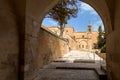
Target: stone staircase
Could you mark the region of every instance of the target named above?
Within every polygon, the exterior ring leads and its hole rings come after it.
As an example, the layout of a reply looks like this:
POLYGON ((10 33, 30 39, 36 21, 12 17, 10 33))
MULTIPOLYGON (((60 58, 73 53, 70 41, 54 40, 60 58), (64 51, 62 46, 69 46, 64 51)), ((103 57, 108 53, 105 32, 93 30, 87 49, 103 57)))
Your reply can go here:
POLYGON ((44 66, 43 69, 40 69, 39 72, 38 76, 33 80, 107 80, 106 69, 105 63, 101 61, 100 60, 99 56, 95 55, 96 58, 94 60, 93 53, 86 52, 82 51, 71 51, 71 52, 58 59, 55 60, 50 64, 44 66))
POLYGON ((74 63, 58 62, 54 62, 48 65, 44 66, 44 68, 39 70, 39 74, 38 75, 34 80, 107 80, 106 72, 105 72, 102 70, 101 69, 98 64, 94 63, 74 63))

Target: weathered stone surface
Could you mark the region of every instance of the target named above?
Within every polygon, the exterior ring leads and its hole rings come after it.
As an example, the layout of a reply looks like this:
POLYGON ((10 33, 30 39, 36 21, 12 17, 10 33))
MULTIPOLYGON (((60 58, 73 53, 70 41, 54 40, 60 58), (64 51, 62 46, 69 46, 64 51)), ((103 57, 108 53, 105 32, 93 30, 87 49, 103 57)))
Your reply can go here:
POLYGON ((97 75, 96 74, 93 70, 66 70, 56 69, 58 70, 54 69, 43 69, 39 70, 39 75, 33 80, 99 80, 97 75))
POLYGON ((18 69, 18 59, 19 47, 18 32, 18 27, 16 17, 17 13, 16 15, 12 10, 13 10, 15 9, 11 7, 14 6, 5 0, 0 0, 0 80, 16 80, 18 76, 17 77, 18 69))
MULTIPOLYGON (((39 50, 40 46, 35 46, 39 44, 38 41, 36 34, 37 35, 39 31, 38 29, 41 26, 37 25, 36 22, 40 24, 41 23, 43 18, 45 15, 59 0, 33 0, 18 0, 20 1, 12 0, 0 0, 0 79, 3 80, 17 80, 19 75, 23 75, 21 74, 18 75, 18 72, 19 73, 17 69, 18 67, 18 65, 17 67, 19 57, 20 57, 24 59, 25 59, 25 68, 25 72, 31 72, 28 74, 30 75, 25 77, 30 78, 27 80, 31 80, 34 78, 33 75, 34 74, 38 74, 33 72, 37 72, 38 68, 40 65, 38 67, 38 63, 40 59, 37 58, 39 54, 39 50), (32 26, 30 27, 25 25, 25 21, 24 21, 26 17, 28 17, 32 18, 33 22, 31 20, 30 23, 26 23, 32 25, 37 26, 37 28, 32 26), (24 28, 30 29, 29 32, 25 31, 24 32, 24 28), (25 55, 25 57, 22 56, 20 54, 26 54, 25 55), (25 40, 24 39, 24 35, 27 36, 25 40), (20 44, 22 47, 20 48, 19 49, 20 44), (23 35, 18 35, 19 33, 23 35), (29 35, 23 34, 26 33, 29 35), (21 56, 18 56, 18 54, 20 55, 21 56), (25 46, 26 46, 25 48, 23 47, 25 46), (31 77, 31 78, 28 77, 32 76, 31 77), (27 33, 32 33, 30 34, 27 33), (22 52, 20 51, 23 50, 22 52), (26 12, 26 16, 25 14, 26 12), (37 29, 37 33, 36 31, 37 29), (34 33, 35 31, 35 35, 34 33), (25 41, 25 45, 24 44, 25 41)), ((104 23, 105 27, 107 42, 107 62, 108 78, 111 80, 120 80, 120 57, 119 59, 120 53, 120 40, 119 36, 120 30, 120 11, 119 6, 120 0, 100 0, 98 3, 98 0, 82 0, 84 1, 92 6, 97 10, 101 17, 104 23)), ((47 60, 51 60, 52 59, 46 59, 45 55, 47 55, 47 52, 42 52, 45 54, 41 55, 47 60)), ((52 50, 49 49, 51 48, 46 48, 50 50, 48 51, 55 52, 52 50)), ((21 61, 23 67, 24 62, 24 61, 19 60, 21 61)), ((51 47, 53 47, 49 45, 45 43, 47 46, 51 47)), ((52 57, 51 57, 49 54, 49 58, 54 58, 52 57)), ((19 71, 23 70, 20 68, 19 68, 19 71)), ((44 62, 40 62, 43 64, 43 63, 46 64, 44 62)), ((20 65, 19 67, 21 66, 21 63, 20 65)))
POLYGON ((26 80, 30 80, 33 76, 33 78, 35 77, 38 70, 38 68, 42 68, 45 65, 51 62, 55 59, 57 59, 57 58, 62 56, 64 52, 65 54, 67 49, 66 45, 65 47, 66 42, 63 40, 57 37, 57 36, 42 28, 40 28, 40 24, 37 23, 39 22, 36 22, 29 17, 27 17, 26 22, 27 22, 26 27, 27 25, 26 29, 25 42, 26 42, 25 45, 26 49, 25 47, 25 65, 24 69, 25 73, 25 78, 26 80))
POLYGON ((44 29, 41 28, 39 36, 39 46, 40 44, 39 49, 38 63, 41 68, 42 66, 47 64, 60 57, 65 53, 67 52, 67 45, 64 45, 67 43, 65 41, 57 37, 56 35, 52 34, 44 29))
POLYGON ((89 69, 100 68, 100 64, 90 63, 67 63, 55 62, 56 63, 52 63, 43 67, 46 69, 56 69, 54 68, 59 67, 60 69, 60 67, 73 68, 77 69, 78 68, 88 68, 89 69))

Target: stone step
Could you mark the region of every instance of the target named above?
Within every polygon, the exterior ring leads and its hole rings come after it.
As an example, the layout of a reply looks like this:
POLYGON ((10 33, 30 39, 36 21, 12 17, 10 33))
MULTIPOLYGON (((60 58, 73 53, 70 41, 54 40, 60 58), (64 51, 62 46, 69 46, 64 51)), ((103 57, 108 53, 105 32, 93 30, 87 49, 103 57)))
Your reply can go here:
POLYGON ((65 60, 53 60, 53 62, 68 62, 65 60))
POLYGON ((66 69, 71 70, 69 69, 74 70, 94 70, 94 68, 86 67, 56 67, 56 69, 64 69, 68 70, 66 69))
POLYGON ((100 68, 98 64, 92 63, 66 63, 58 62, 54 62, 48 65, 44 66, 44 69, 51 69, 62 68, 62 67, 67 68, 71 68, 78 69, 76 68, 80 69, 82 68, 89 69, 100 68))
POLYGON ((93 63, 65 63, 59 62, 55 63, 55 62, 48 65, 45 67, 43 68, 46 69, 56 69, 60 70, 58 69, 63 70, 77 70, 75 71, 80 70, 91 70, 95 71, 97 75, 99 78, 99 80, 107 80, 107 77, 106 72, 101 69, 100 65, 93 63))
POLYGON ((40 69, 38 76, 33 80, 99 80, 97 75, 94 70, 73 70, 59 69, 40 69))
POLYGON ((97 74, 99 78, 99 80, 107 80, 107 75, 104 71, 99 68, 96 68, 95 71, 97 74))
POLYGON ((107 70, 107 69, 105 65, 101 65, 101 70, 103 70, 106 74, 107 70))
POLYGON ((100 80, 107 80, 107 76, 105 72, 99 68, 87 67, 56 67, 56 69, 60 69, 71 70, 94 70, 98 76, 100 80))
POLYGON ((95 63, 95 60, 89 60, 77 59, 79 60, 74 60, 74 63, 95 63))

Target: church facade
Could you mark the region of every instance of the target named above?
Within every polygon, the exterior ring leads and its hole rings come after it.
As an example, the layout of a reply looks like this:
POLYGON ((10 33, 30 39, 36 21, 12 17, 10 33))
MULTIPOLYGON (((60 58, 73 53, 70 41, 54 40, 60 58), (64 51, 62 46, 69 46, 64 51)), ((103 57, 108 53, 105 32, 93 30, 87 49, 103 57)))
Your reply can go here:
MULTIPOLYGON (((94 31, 90 28, 92 28, 92 26, 90 23, 88 26, 88 30, 87 30, 84 32, 75 32, 73 27, 65 27, 64 30, 63 34, 63 38, 66 38, 68 40, 69 44, 69 48, 72 49, 86 50, 90 50, 95 49, 97 48, 97 44, 98 38, 97 40, 98 36, 98 31, 94 31)), ((60 35, 60 32, 58 27, 46 27, 55 34, 60 35)))

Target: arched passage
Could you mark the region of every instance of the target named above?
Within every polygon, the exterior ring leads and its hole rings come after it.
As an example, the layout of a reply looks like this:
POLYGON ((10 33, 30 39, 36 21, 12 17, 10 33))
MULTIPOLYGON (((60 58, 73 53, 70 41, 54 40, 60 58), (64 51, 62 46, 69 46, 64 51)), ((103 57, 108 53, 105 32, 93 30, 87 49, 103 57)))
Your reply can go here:
POLYGON ((98 4, 97 0, 92 0, 94 1, 88 0, 81 0, 84 2, 88 4, 94 8, 101 17, 102 20, 105 28, 106 35, 110 33, 112 31, 112 27, 110 15, 111 15, 109 11, 109 9, 105 1, 106 0, 102 1, 104 0, 100 1, 99 2, 98 4), (101 8, 101 6, 102 6, 102 7, 101 8))
MULTIPOLYGON (((0 3, 1 10, 0 21, 3 23, 0 23, 1 28, 0 31, 2 35, 1 39, 0 43, 4 45, 0 46, 1 55, 0 56, 2 56, 1 61, 2 61, 3 58, 6 61, 0 62, 2 63, 0 65, 5 66, 7 71, 4 70, 5 73, 0 73, 2 76, 0 77, 5 79, 3 80, 7 80, 10 79, 15 80, 19 78, 15 77, 18 75, 11 75, 11 71, 17 74, 17 66, 16 66, 18 58, 19 57, 26 60, 25 61, 25 66, 22 65, 20 70, 21 72, 21 70, 25 72, 25 79, 28 80, 32 80, 37 74, 38 69, 36 60, 37 56, 37 50, 38 52, 37 45, 37 39, 40 28, 39 28, 43 18, 48 11, 55 5, 57 4, 59 0, 33 0, 22 0, 18 2, 13 0, 10 2, 7 0, 1 0, 0 3), (11 42, 11 39, 13 44, 14 45, 10 45, 8 42, 12 43, 11 42), (13 46, 16 51, 12 49, 14 48, 10 47, 13 46), (18 57, 12 57, 13 55, 15 56, 17 55, 18 57), (10 53, 16 53, 15 54, 15 55, 10 53), (26 25, 25 23, 24 19, 25 21, 26 19, 26 25), (25 54, 25 57, 22 56, 25 54), (3 33, 4 34, 6 35, 3 36, 3 33), (29 79, 28 79, 28 75, 29 75, 29 79), (9 23, 7 22, 12 21, 9 23), (5 44, 2 43, 6 42, 5 43, 5 44), (9 35, 6 34, 8 33, 9 35), (24 38, 25 35, 25 40, 24 38), (8 55, 9 52, 10 54, 8 55), (25 28, 25 32, 24 30, 25 28), (25 42, 25 46, 24 44, 25 42), (7 44, 7 48, 6 46, 7 44), (12 67, 11 65, 12 63, 12 67)), ((108 76, 110 80, 120 80, 120 68, 119 70, 120 64, 120 60, 119 56, 120 50, 119 51, 120 45, 120 38, 118 37, 120 32, 120 20, 119 16, 120 12, 119 7, 120 0, 100 0, 98 3, 98 0, 82 0, 85 2, 89 4, 95 8, 99 14, 100 14, 105 26, 107 41, 107 53, 108 53, 107 57, 108 67, 108 76)), ((23 65, 24 63, 24 62, 22 63, 20 58, 20 61, 23 65)))
MULTIPOLYGON (((28 2, 27 3, 27 17, 28 21, 30 18, 32 22, 33 20, 32 24, 34 21, 35 25, 37 23, 41 23, 42 21, 42 19, 49 10, 50 9, 55 5, 56 5, 59 0, 53 0, 52 2, 49 0, 47 2, 42 0, 43 1, 34 1, 34 2, 31 0, 28 2), (43 3, 45 5, 40 5, 39 3, 43 3), (44 6, 44 10, 43 8, 44 6)), ((112 1, 102 0, 98 2, 98 0, 82 0, 82 1, 87 3, 96 9, 96 10, 100 15, 103 21, 105 28, 107 38, 112 31, 113 27, 112 24, 113 26, 113 22, 111 22, 111 18, 112 14, 109 12, 112 10, 109 10, 114 8, 110 7, 110 4, 112 4, 112 1)), ((39 32, 39 28, 38 30, 37 32, 39 32)), ((39 25, 37 26, 39 27, 39 25)), ((30 28, 29 26, 28 28, 30 28)))
MULTIPOLYGON (((0 9, 1 7, 0 14, 0 34, 1 32, 0 39, 0 62, 0 71, 4 71, 0 73, 0 76, 2 80, 17 80, 19 75, 23 75, 21 74, 17 74, 19 70, 20 71, 25 72, 25 80, 31 80, 37 75, 38 67, 37 61, 36 61, 38 49, 37 50, 38 43, 37 38, 38 36, 37 35, 39 31, 40 24, 42 20, 45 15, 53 6, 57 4, 59 0, 16 0, 18 1, 12 0, 13 1, 5 0, 0 0, 0 9), (25 59, 25 67, 24 64, 24 60, 18 62, 18 57, 22 59, 25 59), (20 65, 17 64, 21 63, 20 64, 20 65), (26 23, 25 21, 26 19, 26 23), (25 42, 25 46, 24 44, 25 42), (25 58, 24 56, 25 54, 25 58), (29 78, 28 76, 29 74, 29 78)), ((120 30, 120 15, 119 17, 120 11, 120 4, 119 6, 120 0, 82 0, 85 2, 89 4, 97 10, 97 11, 101 16, 103 20, 105 26, 107 42, 107 53, 110 53, 107 55, 108 69, 108 76, 110 80, 120 80, 120 63, 120 53, 119 47, 120 49, 120 40, 119 36, 120 30)))
MULTIPOLYGON (((26 26, 27 24, 26 29, 26 33, 28 34, 26 34, 29 38, 28 37, 29 41, 29 43, 27 39, 26 41, 26 45, 27 43, 26 47, 27 51, 26 49, 26 55, 30 55, 32 57, 27 60, 26 61, 25 59, 26 63, 25 67, 27 67, 27 65, 29 65, 29 69, 25 72, 27 73, 31 73, 32 75, 33 71, 32 72, 30 68, 37 69, 36 66, 37 68, 37 60, 33 58, 35 58, 39 55, 37 54, 38 52, 37 47, 40 45, 36 45, 40 42, 37 41, 37 38, 39 33, 40 27, 40 23, 41 23, 43 18, 49 10, 50 9, 55 5, 56 5, 59 0, 53 0, 52 2, 49 0, 47 2, 45 1, 34 1, 34 2, 31 0, 28 2, 27 3, 27 7, 26 11, 27 9, 26 26), (32 60, 33 61, 32 63, 28 63, 32 60), (45 5, 40 5, 40 3, 42 3, 45 5), (29 50, 33 49, 32 50, 32 51, 29 50), (44 6, 44 10, 43 8, 44 6), (31 49, 30 47, 31 45, 31 49)), ((92 0, 84 0, 82 1, 87 3, 96 9, 96 10, 100 15, 102 19, 105 26, 106 35, 107 33, 108 35, 111 31, 112 30, 111 25, 111 21, 109 12, 106 2, 104 1, 103 0, 98 3, 98 1, 96 0, 90 1, 92 0)))

